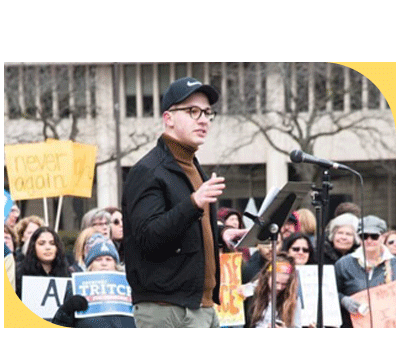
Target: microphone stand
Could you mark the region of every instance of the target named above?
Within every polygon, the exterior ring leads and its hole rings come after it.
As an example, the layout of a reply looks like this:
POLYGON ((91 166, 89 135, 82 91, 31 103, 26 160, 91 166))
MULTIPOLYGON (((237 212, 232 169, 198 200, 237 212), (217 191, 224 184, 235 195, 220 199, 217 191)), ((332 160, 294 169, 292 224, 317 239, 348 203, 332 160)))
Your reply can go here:
POLYGON ((318 292, 317 315, 317 328, 323 328, 323 302, 322 298, 323 278, 324 252, 323 250, 325 238, 325 228, 328 220, 329 202, 329 192, 332 188, 330 172, 327 168, 323 171, 322 182, 322 188, 317 188, 314 184, 312 188, 314 192, 312 204, 314 205, 316 211, 317 229, 317 244, 318 278, 318 292))
POLYGON ((271 328, 276 328, 276 304, 277 299, 276 276, 276 270, 277 248, 276 250, 277 243, 277 239, 279 231, 279 228, 277 224, 273 223, 269 225, 269 231, 271 235, 272 245, 272 277, 271 282, 272 280, 271 295, 271 328))

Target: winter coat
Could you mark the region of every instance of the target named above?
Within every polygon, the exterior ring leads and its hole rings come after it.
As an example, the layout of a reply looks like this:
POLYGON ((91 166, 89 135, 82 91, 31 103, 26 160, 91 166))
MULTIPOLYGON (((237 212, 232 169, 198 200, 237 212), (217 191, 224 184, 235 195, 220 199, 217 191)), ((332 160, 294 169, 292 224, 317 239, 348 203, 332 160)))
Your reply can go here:
MULTIPOLYGON (((335 270, 337 286, 340 301, 345 296, 349 296, 366 289, 366 275, 364 267, 361 266, 357 257, 362 257, 362 248, 360 248, 353 253, 346 255, 336 262, 335 266, 335 270)), ((368 286, 371 288, 385 283, 386 280, 395 281, 396 279, 396 259, 391 255, 387 249, 386 249, 384 254, 387 259, 374 268, 368 275, 368 286), (391 277, 387 279, 386 262, 391 266, 391 277)), ((349 313, 342 307, 341 309, 343 322, 342 327, 347 328, 352 327, 352 324, 349 313)))
MULTIPOLYGON (((332 242, 325 240, 324 245, 324 264, 335 264, 338 260, 344 256, 341 252, 337 251, 333 246, 332 242)), ((347 253, 351 253, 356 250, 359 246, 359 245, 354 244, 352 248, 347 253)))
MULTIPOLYGON (((203 211, 194 206, 191 200, 191 195, 194 189, 189 179, 175 159, 162 138, 159 138, 157 145, 130 170, 125 183, 122 201, 124 232, 125 263, 128 282, 132 288, 132 297, 134 304, 141 302, 165 302, 193 309, 199 308, 202 299, 205 276, 204 270, 205 266, 204 250, 201 221, 203 211)), ((216 266, 216 285, 213 291, 213 301, 219 304, 220 271, 218 245, 218 231, 215 204, 210 204, 210 218, 214 244, 214 254, 216 266)), ((208 180, 195 157, 194 163, 202 177, 203 181, 208 180)))
POLYGON ((115 315, 109 315, 93 317, 79 318, 75 318, 75 312, 87 309, 87 300, 82 296, 77 295, 73 296, 70 295, 66 297, 65 302, 57 311, 51 322, 60 326, 76 328, 136 328, 133 316, 115 315))

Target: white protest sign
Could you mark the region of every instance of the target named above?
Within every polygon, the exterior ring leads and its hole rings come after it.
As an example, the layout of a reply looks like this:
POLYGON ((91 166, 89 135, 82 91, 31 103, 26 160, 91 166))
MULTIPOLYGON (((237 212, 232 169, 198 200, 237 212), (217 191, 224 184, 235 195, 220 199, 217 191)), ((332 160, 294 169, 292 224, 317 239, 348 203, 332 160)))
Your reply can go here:
POLYGON ((51 320, 54 316, 58 309, 64 302, 65 294, 68 286, 72 287, 71 278, 48 277, 28 276, 22 276, 22 302, 33 312, 37 315, 42 318, 51 320))
MULTIPOLYGON (((303 327, 317 322, 318 292, 318 265, 304 265, 296 267, 299 273, 300 297, 302 309, 301 310, 301 320, 303 327)), ((322 292, 323 314, 323 322, 324 326, 339 327, 342 323, 335 274, 333 265, 324 265, 323 270, 323 283, 322 292)))

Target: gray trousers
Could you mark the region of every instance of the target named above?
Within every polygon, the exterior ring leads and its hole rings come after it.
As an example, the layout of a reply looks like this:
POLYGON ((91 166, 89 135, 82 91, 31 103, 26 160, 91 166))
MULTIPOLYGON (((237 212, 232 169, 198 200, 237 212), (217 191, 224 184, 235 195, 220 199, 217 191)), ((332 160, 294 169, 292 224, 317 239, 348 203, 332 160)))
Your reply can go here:
POLYGON ((162 305, 150 302, 136 303, 134 309, 134 316, 136 327, 141 328, 220 328, 219 320, 214 307, 202 307, 198 309, 191 309, 173 305, 162 305))

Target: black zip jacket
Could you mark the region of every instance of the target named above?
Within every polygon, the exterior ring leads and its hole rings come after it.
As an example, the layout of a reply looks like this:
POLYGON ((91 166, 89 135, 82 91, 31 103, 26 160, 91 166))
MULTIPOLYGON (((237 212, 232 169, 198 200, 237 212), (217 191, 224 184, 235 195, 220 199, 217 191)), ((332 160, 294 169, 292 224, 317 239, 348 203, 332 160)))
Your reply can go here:
MULTIPOLYGON (((125 182, 122 201, 125 259, 127 279, 132 289, 132 299, 134 303, 143 302, 165 302, 193 309, 199 309, 203 293, 205 260, 201 222, 203 210, 197 208, 192 204, 190 196, 194 191, 192 184, 169 150, 163 139, 159 138, 157 146, 132 167, 125 182)), ((213 292, 213 301, 219 305, 220 269, 218 247, 219 239, 215 204, 210 204, 210 217, 214 243, 214 252, 216 267, 216 286, 213 292)), ((208 180, 195 157, 194 162, 204 181, 208 180)))

